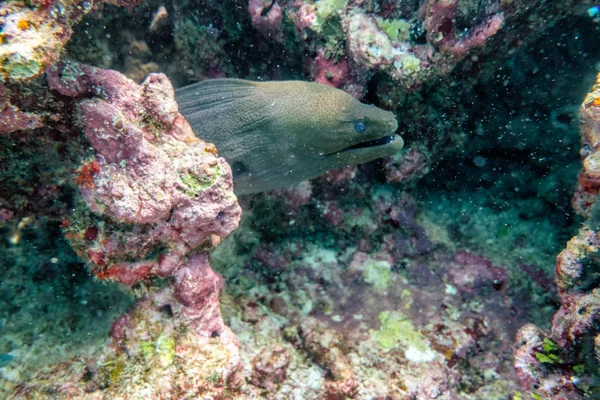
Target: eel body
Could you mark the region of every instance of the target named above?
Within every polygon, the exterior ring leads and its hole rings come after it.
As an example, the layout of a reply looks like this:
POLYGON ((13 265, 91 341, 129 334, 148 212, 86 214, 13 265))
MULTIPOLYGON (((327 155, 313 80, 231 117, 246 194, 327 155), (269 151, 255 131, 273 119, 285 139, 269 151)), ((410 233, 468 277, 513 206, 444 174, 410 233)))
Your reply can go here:
POLYGON ((394 135, 398 125, 393 114, 373 106, 361 103, 343 91, 315 83, 296 81, 255 82, 235 79, 217 79, 204 81, 175 90, 180 111, 191 125, 197 136, 215 145, 221 156, 225 158, 232 167, 236 194, 254 193, 289 186, 318 176, 330 169, 369 162, 374 159, 395 153, 403 147, 402 137, 394 135))

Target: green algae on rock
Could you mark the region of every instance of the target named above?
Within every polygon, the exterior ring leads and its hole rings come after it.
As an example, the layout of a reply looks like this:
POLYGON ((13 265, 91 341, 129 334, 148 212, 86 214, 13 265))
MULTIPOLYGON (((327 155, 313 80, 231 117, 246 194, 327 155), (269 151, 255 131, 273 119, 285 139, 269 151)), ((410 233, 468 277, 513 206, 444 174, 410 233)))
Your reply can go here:
POLYGON ((435 359, 438 353, 431 349, 427 343, 426 337, 415 328, 411 321, 399 312, 383 311, 379 316, 382 325, 378 331, 371 330, 371 337, 383 350, 390 350, 398 348, 403 349, 407 359, 414 362, 426 362, 435 359))
POLYGON ((392 275, 391 266, 389 262, 384 260, 373 260, 373 261, 365 263, 364 268, 364 276, 365 282, 372 284, 374 289, 377 291, 385 291, 388 287, 389 284, 392 279, 392 275))

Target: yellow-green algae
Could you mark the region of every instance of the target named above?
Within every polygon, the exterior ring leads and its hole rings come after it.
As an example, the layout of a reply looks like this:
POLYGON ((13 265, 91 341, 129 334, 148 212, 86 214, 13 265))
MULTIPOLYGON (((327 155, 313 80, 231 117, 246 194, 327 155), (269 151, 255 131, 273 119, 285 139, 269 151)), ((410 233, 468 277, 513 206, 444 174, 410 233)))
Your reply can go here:
POLYGON ((402 19, 384 19, 378 16, 376 19, 378 25, 387 35, 391 40, 396 41, 407 41, 409 38, 410 24, 406 21, 402 19))
POLYGON ((420 70, 420 60, 416 57, 410 54, 407 54, 402 57, 402 68, 403 72, 407 75, 417 74, 420 70))
POLYGON ((384 311, 379 314, 379 318, 381 322, 381 326, 379 330, 370 330, 371 339, 376 342, 381 349, 388 351, 395 349, 402 349, 407 359, 413 362, 424 362, 431 361, 436 357, 437 353, 431 349, 427 343, 425 336, 415 329, 412 323, 401 313, 397 311, 384 311))
POLYGON ((157 359, 163 367, 167 367, 173 362, 175 355, 175 340, 173 337, 166 335, 161 335, 154 341, 141 341, 140 346, 140 350, 146 362, 150 362, 153 359, 157 359))
POLYGON ((374 289, 377 291, 383 291, 387 290, 389 283, 392 278, 391 266, 389 262, 384 260, 377 260, 365 264, 363 271, 364 278, 366 282, 372 284, 374 289))
POLYGON ((327 19, 333 14, 343 10, 348 4, 349 0, 320 0, 315 3, 316 11, 319 22, 323 22, 327 19))
POLYGON ((547 338, 544 338, 542 346, 543 350, 535 353, 536 359, 542 363, 553 364, 562 363, 563 361, 558 354, 559 348, 554 342, 547 338))
POLYGON ((407 289, 403 289, 401 292, 400 298, 402 303, 406 309, 411 308, 411 307, 413 303, 412 293, 407 289))
POLYGON ((2 72, 8 76, 8 80, 15 80, 17 81, 32 78, 40 74, 42 70, 42 64, 39 60, 33 59, 28 59, 18 54, 15 54, 12 60, 10 58, 3 63, 2 72))
POLYGON ((184 186, 183 190, 189 197, 193 197, 197 196, 200 192, 205 190, 212 186, 216 182, 222 173, 218 164, 216 164, 213 168, 207 171, 206 175, 201 175, 193 174, 189 173, 180 175, 180 179, 184 186))

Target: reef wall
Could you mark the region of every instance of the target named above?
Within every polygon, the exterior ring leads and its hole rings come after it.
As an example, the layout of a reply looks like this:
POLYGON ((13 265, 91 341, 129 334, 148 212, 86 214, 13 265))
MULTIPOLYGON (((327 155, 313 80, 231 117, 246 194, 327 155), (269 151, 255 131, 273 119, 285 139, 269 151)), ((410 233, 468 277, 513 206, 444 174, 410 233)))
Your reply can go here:
POLYGON ((567 244, 565 249, 557 256, 555 279, 561 301, 561 307, 555 315, 549 332, 545 332, 530 323, 519 330, 516 341, 515 365, 522 387, 540 398, 565 399, 584 399, 588 394, 580 387, 596 384, 600 354, 600 305, 598 252, 600 248, 600 239, 597 233, 600 204, 596 205, 598 193, 598 166, 595 161, 600 143, 597 136, 600 119, 598 108, 600 101, 600 74, 596 83, 580 107, 580 126, 582 143, 581 154, 583 167, 579 174, 572 207, 578 212, 588 216, 587 222, 567 244))

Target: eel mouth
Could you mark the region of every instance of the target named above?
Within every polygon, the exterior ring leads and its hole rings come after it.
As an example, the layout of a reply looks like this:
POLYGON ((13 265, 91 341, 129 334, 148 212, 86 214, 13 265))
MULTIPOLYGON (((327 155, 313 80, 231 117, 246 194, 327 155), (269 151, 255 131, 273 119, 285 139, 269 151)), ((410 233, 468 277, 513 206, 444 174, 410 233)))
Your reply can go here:
POLYGON ((325 155, 328 156, 349 151, 375 147, 383 146, 393 142, 397 139, 397 135, 392 135, 386 136, 377 139, 361 142, 343 149, 325 155))

